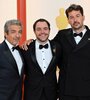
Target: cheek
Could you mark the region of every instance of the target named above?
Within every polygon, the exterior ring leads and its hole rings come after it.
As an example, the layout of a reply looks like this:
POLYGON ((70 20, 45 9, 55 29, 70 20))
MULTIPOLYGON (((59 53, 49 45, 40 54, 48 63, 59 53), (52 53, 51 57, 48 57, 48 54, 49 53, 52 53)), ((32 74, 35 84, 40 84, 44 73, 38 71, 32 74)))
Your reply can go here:
POLYGON ((11 36, 7 35, 6 34, 6 39, 11 40, 13 38, 11 36))
POLYGON ((70 24, 74 23, 70 20, 67 22, 70 24))
POLYGON ((72 26, 76 21, 75 20, 71 20, 70 23, 72 26))
POLYGON ((21 33, 19 37, 20 37, 21 39, 22 35, 21 33))
POLYGON ((12 37, 8 37, 6 38, 10 43, 14 43, 12 42, 14 41, 12 37))
POLYGON ((39 33, 37 33, 36 36, 39 37, 42 35, 39 33))
POLYGON ((80 21, 83 23, 84 22, 84 18, 80 21))

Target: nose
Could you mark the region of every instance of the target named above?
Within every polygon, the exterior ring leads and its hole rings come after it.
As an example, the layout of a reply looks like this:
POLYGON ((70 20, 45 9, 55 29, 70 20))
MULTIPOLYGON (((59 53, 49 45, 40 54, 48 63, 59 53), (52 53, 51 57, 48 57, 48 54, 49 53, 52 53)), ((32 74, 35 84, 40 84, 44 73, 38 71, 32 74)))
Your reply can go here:
POLYGON ((41 33, 45 33, 45 31, 47 30, 43 29, 42 28, 41 33))
POLYGON ((77 21, 77 17, 74 17, 74 21, 77 21))
POLYGON ((18 31, 16 34, 17 38, 19 35, 18 31))
POLYGON ((19 32, 17 32, 16 35, 16 37, 20 37, 21 36, 19 32))

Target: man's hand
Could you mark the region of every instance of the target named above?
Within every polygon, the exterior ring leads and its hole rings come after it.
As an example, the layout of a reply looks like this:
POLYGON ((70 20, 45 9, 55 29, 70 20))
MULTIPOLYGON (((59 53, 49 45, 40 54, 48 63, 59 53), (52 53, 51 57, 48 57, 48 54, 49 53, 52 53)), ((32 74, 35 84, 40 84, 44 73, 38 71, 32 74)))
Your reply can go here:
POLYGON ((28 39, 30 40, 26 40, 21 46, 20 44, 20 48, 26 51, 28 50, 28 45, 30 45, 30 43, 34 40, 32 39, 28 39))

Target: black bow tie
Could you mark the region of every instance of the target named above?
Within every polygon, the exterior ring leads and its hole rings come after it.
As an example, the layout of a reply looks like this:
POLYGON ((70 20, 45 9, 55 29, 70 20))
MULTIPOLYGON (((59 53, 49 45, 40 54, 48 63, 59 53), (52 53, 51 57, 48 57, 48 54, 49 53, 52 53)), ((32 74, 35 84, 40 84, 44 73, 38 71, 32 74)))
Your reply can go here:
POLYGON ((81 33, 77 34, 77 33, 72 34, 74 35, 74 37, 78 36, 82 37, 83 35, 82 31, 81 33))
POLYGON ((45 48, 46 50, 48 48, 48 44, 44 44, 46 45, 39 45, 39 49, 45 48))
POLYGON ((16 50, 14 49, 18 50, 19 48, 17 45, 16 47, 12 47, 12 51, 16 50))

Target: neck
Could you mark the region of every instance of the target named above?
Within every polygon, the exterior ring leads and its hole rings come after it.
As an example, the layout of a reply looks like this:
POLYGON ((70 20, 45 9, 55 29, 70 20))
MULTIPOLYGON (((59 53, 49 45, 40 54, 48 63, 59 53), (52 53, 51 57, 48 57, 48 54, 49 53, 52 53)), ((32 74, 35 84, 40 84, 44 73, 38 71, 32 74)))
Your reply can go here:
POLYGON ((44 41, 41 41, 37 39, 38 42, 43 45, 47 43, 48 40, 44 41))

